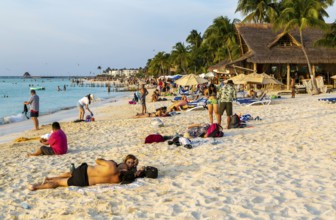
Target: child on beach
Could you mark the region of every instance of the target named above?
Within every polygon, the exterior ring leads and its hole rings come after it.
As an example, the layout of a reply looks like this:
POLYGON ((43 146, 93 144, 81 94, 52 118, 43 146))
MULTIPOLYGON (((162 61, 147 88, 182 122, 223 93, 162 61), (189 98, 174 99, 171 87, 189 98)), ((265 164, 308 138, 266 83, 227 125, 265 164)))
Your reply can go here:
POLYGON ((45 146, 41 146, 36 152, 28 154, 27 156, 31 156, 48 155, 61 155, 67 153, 68 148, 67 143, 67 138, 65 134, 61 129, 60 125, 57 121, 52 124, 52 128, 53 132, 50 136, 48 140, 42 139, 41 138, 41 143, 45 145, 50 145, 50 147, 45 146))

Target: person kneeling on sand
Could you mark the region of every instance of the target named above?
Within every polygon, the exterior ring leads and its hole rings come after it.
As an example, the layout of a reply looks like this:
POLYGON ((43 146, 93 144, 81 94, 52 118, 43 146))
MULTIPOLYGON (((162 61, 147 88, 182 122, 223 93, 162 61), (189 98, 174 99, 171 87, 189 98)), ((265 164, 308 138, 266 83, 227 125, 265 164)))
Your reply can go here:
POLYGON ((52 131, 53 131, 48 140, 43 139, 42 138, 40 142, 45 145, 50 145, 50 147, 45 146, 41 146, 36 152, 28 154, 28 156, 50 155, 59 155, 66 154, 68 149, 67 140, 67 138, 65 134, 61 129, 60 125, 57 121, 52 124, 52 131))
POLYGON ((118 166, 114 161, 110 160, 100 159, 96 159, 96 166, 90 166, 85 163, 82 164, 78 167, 71 173, 69 172, 62 174, 58 177, 46 178, 44 183, 38 184, 33 184, 28 186, 28 190, 50 189, 59 187, 78 186, 82 187, 95 185, 98 184, 118 183, 125 184, 131 183, 135 180, 135 176, 133 171, 127 171, 127 167, 126 169, 125 166, 118 166))

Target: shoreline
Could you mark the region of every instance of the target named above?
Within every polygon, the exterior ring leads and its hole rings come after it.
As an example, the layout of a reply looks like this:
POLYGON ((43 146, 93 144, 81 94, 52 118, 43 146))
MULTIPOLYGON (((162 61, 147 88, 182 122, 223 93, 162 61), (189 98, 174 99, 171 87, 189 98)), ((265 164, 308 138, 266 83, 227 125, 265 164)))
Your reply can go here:
MULTIPOLYGON (((27 120, 5 124, 0 124, 0 144, 3 144, 12 141, 19 135, 25 132, 33 130, 33 123, 31 119, 27 119, 27 120)), ((75 106, 61 109, 57 111, 50 113, 44 114, 38 117, 39 123, 40 128, 46 125, 50 124, 55 121, 62 122, 70 122, 78 119, 78 111, 75 106)), ((126 92, 122 95, 117 97, 109 98, 103 100, 98 102, 96 102, 92 105, 90 105, 90 109, 94 112, 99 109, 108 106, 112 103, 117 104, 122 104, 121 102, 134 93, 131 93, 126 92)), ((96 118, 96 113, 95 116, 96 118)))

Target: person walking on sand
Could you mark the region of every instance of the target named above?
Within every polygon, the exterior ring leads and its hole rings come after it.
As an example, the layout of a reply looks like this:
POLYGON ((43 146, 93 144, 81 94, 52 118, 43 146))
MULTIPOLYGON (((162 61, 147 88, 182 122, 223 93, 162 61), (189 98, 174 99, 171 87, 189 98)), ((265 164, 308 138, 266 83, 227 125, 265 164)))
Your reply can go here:
POLYGON ((217 96, 219 102, 219 106, 218 115, 219 113, 218 120, 219 118, 218 124, 221 125, 221 118, 224 112, 225 111, 226 111, 227 117, 227 129, 230 129, 231 116, 233 113, 232 101, 236 99, 236 91, 232 80, 228 80, 227 84, 224 85, 224 87, 220 88, 218 93, 217 96))
POLYGON ((46 178, 44 183, 36 184, 32 184, 28 186, 28 189, 32 191, 43 189, 51 189, 59 187, 77 186, 81 187, 90 186, 98 184, 107 184, 118 183, 125 184, 132 183, 135 179, 135 175, 133 170, 127 171, 127 166, 122 166, 118 167, 114 161, 102 159, 96 159, 96 166, 90 166, 86 163, 83 163, 78 167, 71 173, 70 172, 64 173, 57 177, 46 178))
POLYGON ((90 113, 92 117, 93 115, 93 114, 91 110, 89 108, 89 104, 90 106, 91 102, 94 98, 93 94, 88 94, 88 95, 79 100, 77 105, 79 110, 79 118, 80 120, 84 120, 84 118, 85 110, 86 108, 90 113), (83 108, 85 107, 85 109, 83 108))
POLYGON ((42 139, 41 138, 40 142, 45 145, 50 145, 50 147, 45 146, 41 146, 36 152, 26 155, 29 156, 49 155, 59 155, 66 154, 68 149, 67 140, 67 138, 65 134, 61 129, 60 124, 57 122, 53 122, 52 127, 52 131, 53 131, 48 140, 42 139))
POLYGON ((30 107, 30 115, 34 123, 35 129, 36 130, 40 129, 39 128, 39 123, 38 119, 39 113, 39 96, 37 95, 35 90, 31 90, 31 96, 29 100, 29 101, 24 102, 24 104, 28 105, 29 103, 30 107))
POLYGON ((141 96, 140 101, 141 99, 142 110, 142 114, 145 114, 147 112, 146 105, 146 97, 148 94, 148 92, 146 88, 145 89, 145 84, 142 84, 141 87, 140 92, 141 96))

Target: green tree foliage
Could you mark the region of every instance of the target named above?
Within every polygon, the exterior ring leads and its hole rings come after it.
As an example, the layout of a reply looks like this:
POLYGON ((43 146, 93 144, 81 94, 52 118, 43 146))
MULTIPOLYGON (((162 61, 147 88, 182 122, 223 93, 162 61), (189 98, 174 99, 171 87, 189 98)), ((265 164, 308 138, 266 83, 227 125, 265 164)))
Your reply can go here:
POLYGON ((336 48, 336 20, 334 23, 330 25, 330 29, 326 31, 326 33, 323 38, 315 42, 315 46, 319 46, 332 48, 336 48))
POLYGON ((156 76, 161 75, 168 74, 170 67, 171 67, 170 62, 170 54, 163 52, 158 52, 153 59, 148 60, 147 65, 148 70, 147 71, 149 75, 153 75, 156 76))

